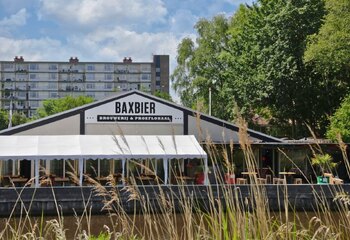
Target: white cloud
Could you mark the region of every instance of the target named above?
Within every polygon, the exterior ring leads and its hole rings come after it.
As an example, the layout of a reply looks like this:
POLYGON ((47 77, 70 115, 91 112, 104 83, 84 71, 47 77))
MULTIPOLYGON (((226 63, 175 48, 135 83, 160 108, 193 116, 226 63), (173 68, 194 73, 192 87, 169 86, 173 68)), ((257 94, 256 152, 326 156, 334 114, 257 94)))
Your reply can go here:
POLYGON ((11 27, 22 26, 26 24, 26 19, 27 21, 28 16, 27 12, 25 8, 23 8, 18 11, 18 12, 14 14, 9 17, 6 17, 1 20, 0 21, 0 27, 11 27))
POLYGON ((161 0, 135 0, 131 1, 119 0, 108 1, 102 0, 83 0, 79 1, 63 0, 53 0, 47 1, 41 0, 40 16, 43 18, 54 18, 64 24, 68 23, 71 26, 87 27, 92 29, 97 26, 117 26, 126 25, 131 26, 134 24, 149 24, 164 20, 165 15, 167 14, 167 10, 161 0))
POLYGON ((48 38, 32 39, 27 39, 21 40, 10 38, 4 37, 0 37, 0 41, 2 46, 0 49, 1 60, 12 60, 16 56, 23 56, 27 60, 59 60, 64 61, 68 60, 68 56, 70 56, 72 49, 66 48, 58 41, 53 39, 48 38))
POLYGON ((163 54, 176 55, 176 49, 179 39, 174 34, 166 32, 160 33, 149 33, 147 32, 139 33, 120 27, 116 27, 112 29, 98 29, 85 35, 78 35, 68 38, 68 44, 71 46, 76 46, 85 56, 95 58, 91 60, 120 61, 126 56, 131 57, 136 61, 150 61, 152 58, 152 54, 163 54))

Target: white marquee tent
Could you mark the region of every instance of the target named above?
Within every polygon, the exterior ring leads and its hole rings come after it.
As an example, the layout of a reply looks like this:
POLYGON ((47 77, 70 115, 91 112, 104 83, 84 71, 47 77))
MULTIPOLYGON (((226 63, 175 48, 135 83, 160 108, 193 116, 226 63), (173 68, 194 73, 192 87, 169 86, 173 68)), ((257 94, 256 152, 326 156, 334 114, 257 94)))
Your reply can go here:
POLYGON ((123 173, 126 159, 150 159, 152 158, 163 159, 165 178, 165 184, 167 184, 168 173, 167 168, 169 159, 178 158, 176 159, 187 158, 199 158, 204 159, 205 171, 205 184, 209 183, 207 175, 208 171, 207 155, 193 135, 161 135, 157 136, 149 135, 129 135, 125 136, 115 135, 61 135, 19 136, 13 135, 11 136, 0 136, 0 160, 17 160, 26 159, 35 161, 35 168, 36 186, 39 186, 39 160, 67 159, 79 159, 80 184, 82 184, 83 168, 83 163, 84 159, 97 159, 101 158, 122 159, 123 173))

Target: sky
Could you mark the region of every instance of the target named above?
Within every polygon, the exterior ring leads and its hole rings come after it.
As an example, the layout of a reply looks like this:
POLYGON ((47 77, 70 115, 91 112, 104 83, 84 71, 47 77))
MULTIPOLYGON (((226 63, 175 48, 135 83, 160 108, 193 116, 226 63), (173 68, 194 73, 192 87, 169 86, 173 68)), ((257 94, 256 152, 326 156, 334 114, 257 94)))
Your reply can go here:
POLYGON ((217 14, 232 15, 241 3, 252 3, 248 0, 0 0, 0 60, 11 60, 16 56, 23 56, 25 60, 52 61, 67 61, 71 57, 77 57, 82 61, 110 61, 120 62, 125 57, 132 57, 134 62, 152 61, 152 54, 165 54, 170 55, 170 73, 176 67, 176 49, 181 40, 186 36, 195 39, 196 33, 193 27, 200 18, 211 18, 217 14))

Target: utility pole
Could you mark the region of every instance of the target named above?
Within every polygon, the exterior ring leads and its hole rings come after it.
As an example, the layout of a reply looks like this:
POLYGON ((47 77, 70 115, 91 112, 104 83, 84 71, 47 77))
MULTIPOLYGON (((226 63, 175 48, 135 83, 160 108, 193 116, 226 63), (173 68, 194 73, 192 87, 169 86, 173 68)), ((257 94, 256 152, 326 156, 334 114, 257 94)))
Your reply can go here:
POLYGON ((211 87, 209 87, 209 114, 211 117, 211 100, 212 102, 211 97, 211 87))

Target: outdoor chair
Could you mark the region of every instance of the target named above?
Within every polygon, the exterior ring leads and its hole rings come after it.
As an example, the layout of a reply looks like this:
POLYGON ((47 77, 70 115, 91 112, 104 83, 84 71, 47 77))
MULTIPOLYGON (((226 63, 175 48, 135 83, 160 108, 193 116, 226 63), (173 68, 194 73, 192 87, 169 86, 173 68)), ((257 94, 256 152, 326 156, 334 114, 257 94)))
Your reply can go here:
POLYGON ((296 184, 302 184, 302 178, 294 178, 294 179, 293 183, 296 184))
POLYGON ((265 178, 257 178, 257 183, 260 184, 267 184, 267 179, 265 178))
POLYGON ((271 184, 272 182, 272 175, 268 174, 266 176, 266 182, 267 184, 271 184))
POLYGON ((247 179, 243 178, 237 178, 236 181, 237 184, 247 184, 247 179))

